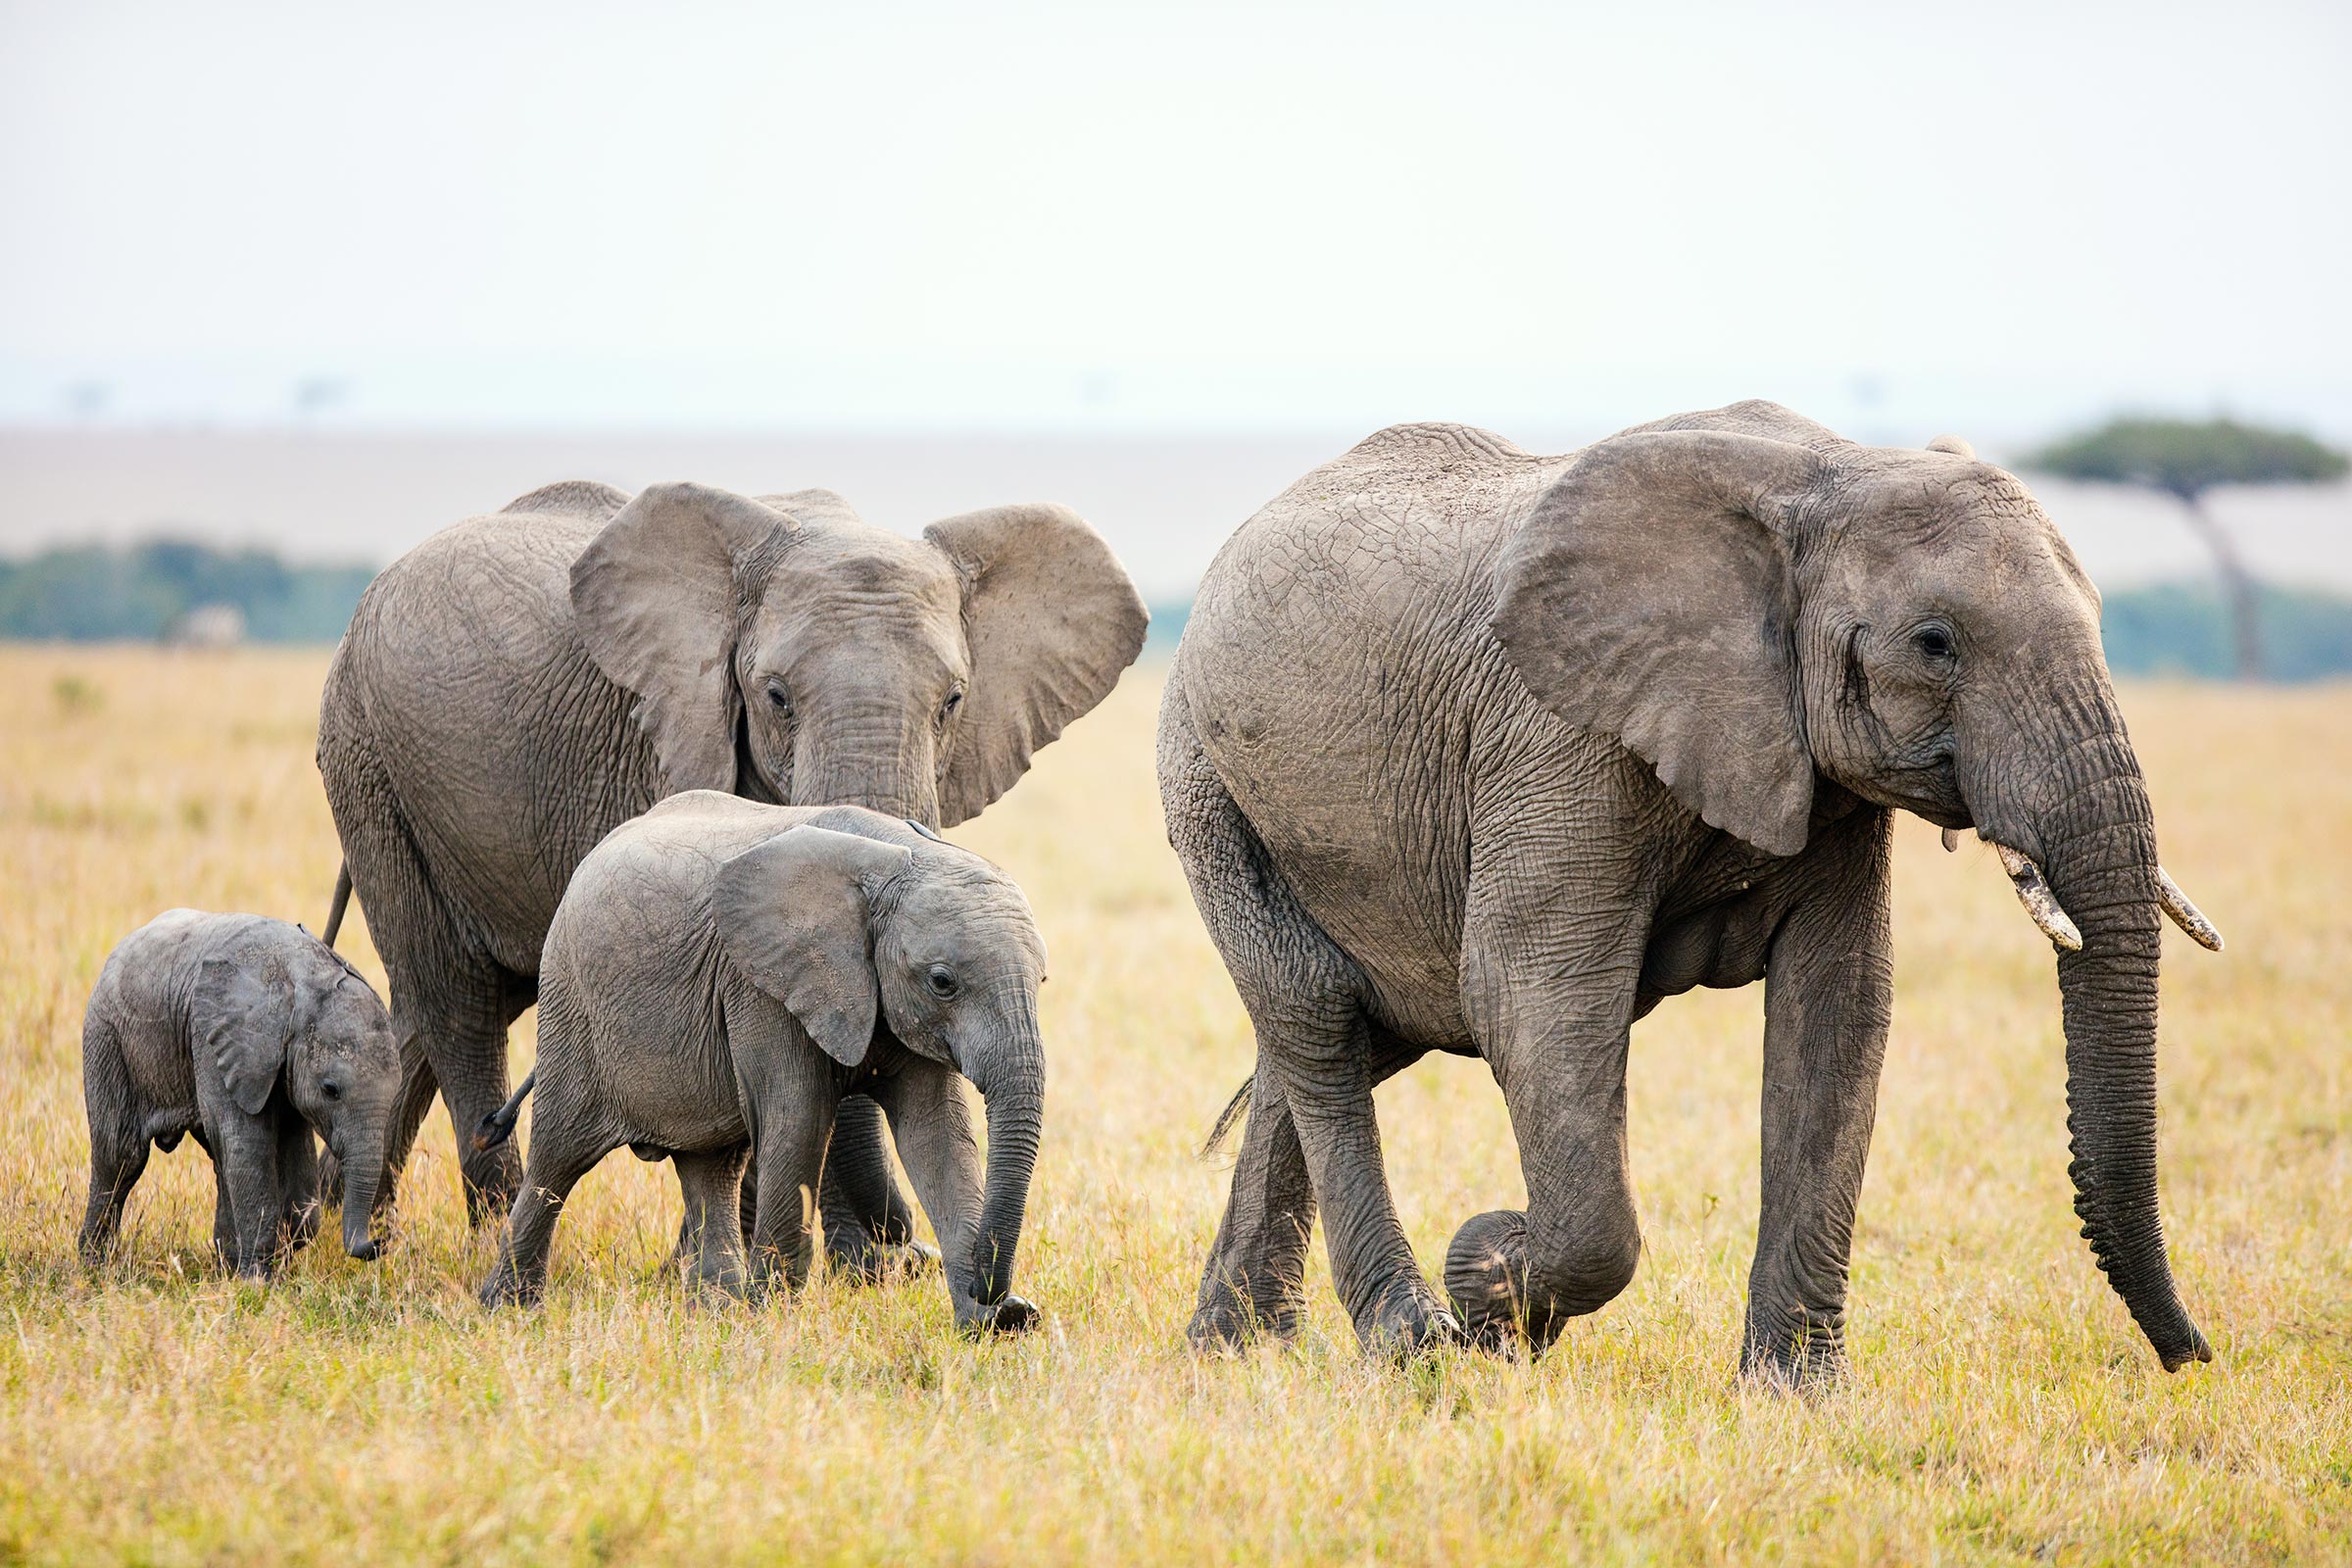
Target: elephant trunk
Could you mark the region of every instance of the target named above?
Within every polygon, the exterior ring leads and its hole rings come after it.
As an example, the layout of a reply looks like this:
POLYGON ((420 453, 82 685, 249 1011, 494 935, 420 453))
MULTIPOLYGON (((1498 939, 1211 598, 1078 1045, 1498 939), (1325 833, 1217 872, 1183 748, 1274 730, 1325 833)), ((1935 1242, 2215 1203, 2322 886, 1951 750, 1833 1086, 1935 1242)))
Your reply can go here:
POLYGON ((1008 1294, 1041 1135, 1045 1072, 1041 1037, 1033 1019, 1012 1035, 971 1075, 984 1099, 988 1128, 987 1162, 982 1204, 972 1262, 974 1296, 982 1306, 994 1306, 1008 1294))
POLYGON ((341 1161, 344 1185, 342 1218, 345 1248, 350 1257, 372 1262, 380 1250, 372 1234, 373 1209, 384 1163, 383 1140, 380 1134, 350 1141, 345 1147, 346 1157, 341 1161))
POLYGON ((2080 950, 2059 952, 2075 1205, 2095 1258, 2169 1371, 2213 1353, 2181 1304, 2172 1276, 2158 1209, 2156 1154, 2160 872, 2149 798, 2109 691, 2100 690, 2083 703, 2060 705, 2093 720, 2055 753, 2062 760, 2048 776, 2050 806, 2037 824, 2050 890, 2080 930, 2080 950))
POLYGON ((927 714, 900 712, 894 698, 858 706, 858 710, 809 713, 799 726, 795 736, 790 804, 799 806, 849 805, 936 827, 939 809, 934 734, 927 714))

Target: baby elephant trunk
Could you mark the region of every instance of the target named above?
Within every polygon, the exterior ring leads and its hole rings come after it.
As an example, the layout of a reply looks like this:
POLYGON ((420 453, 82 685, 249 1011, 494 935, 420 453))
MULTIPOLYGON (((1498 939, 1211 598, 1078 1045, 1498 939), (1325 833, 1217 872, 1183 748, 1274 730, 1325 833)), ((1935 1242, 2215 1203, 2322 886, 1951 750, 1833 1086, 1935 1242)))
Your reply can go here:
POLYGON ((983 1307, 1001 1303, 1008 1293, 1041 1134, 1044 1071, 1042 1045, 1034 1023, 1007 1039, 984 1072, 973 1075, 985 1102, 988 1127, 988 1152, 982 1207, 973 1260, 974 1296, 983 1307))
POLYGON ((383 1163, 381 1137, 351 1140, 346 1149, 342 1219, 345 1249, 351 1257, 368 1262, 377 1258, 380 1249, 371 1232, 372 1215, 383 1163))

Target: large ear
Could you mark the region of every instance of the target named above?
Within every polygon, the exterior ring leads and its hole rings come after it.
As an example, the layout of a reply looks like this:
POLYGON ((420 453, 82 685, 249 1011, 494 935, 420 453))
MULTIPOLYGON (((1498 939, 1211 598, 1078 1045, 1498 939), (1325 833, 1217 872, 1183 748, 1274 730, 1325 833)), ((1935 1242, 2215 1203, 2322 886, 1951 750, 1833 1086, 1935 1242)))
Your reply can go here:
POLYGON ((232 1101, 249 1115, 262 1113, 284 1066, 292 1032, 295 997, 293 979, 274 956, 257 952, 249 956, 208 957, 202 960, 193 998, 192 1019, 201 1036, 198 1048, 212 1053, 232 1101))
POLYGON ((797 526, 792 517, 745 497, 693 483, 668 483, 646 488, 615 514, 571 566, 570 597, 584 643, 601 671, 639 698, 634 716, 652 740, 667 788, 673 793, 701 787, 730 792, 735 784, 734 730, 739 701, 731 665, 740 611, 736 567, 746 555, 797 526))
POLYGON ((1815 770, 1803 734, 1794 641, 1798 610, 1789 565, 1789 533, 1795 511, 1829 472, 1824 459, 1793 443, 1716 430, 1616 436, 1590 449, 1547 490, 1498 562, 1494 631, 1527 687, 1569 723, 1612 734, 1654 766, 1661 782, 1702 819, 1773 855, 1794 855, 1807 839, 1815 770))
POLYGON ((727 859, 718 869, 712 906, 720 942, 730 960, 762 990, 782 1002, 824 1052, 849 1067, 862 1062, 875 1029, 878 1002, 870 915, 874 894, 912 858, 906 848, 817 827, 800 825, 727 859))
POLYGON ((1101 536, 1067 508, 1045 504, 995 508, 943 520, 926 528, 924 537, 955 561, 964 584, 964 618, 972 675, 956 723, 940 804, 943 824, 952 826, 976 814, 1012 785, 1029 766, 1032 754, 1102 699, 1141 651, 1149 616, 1134 584, 1101 536))

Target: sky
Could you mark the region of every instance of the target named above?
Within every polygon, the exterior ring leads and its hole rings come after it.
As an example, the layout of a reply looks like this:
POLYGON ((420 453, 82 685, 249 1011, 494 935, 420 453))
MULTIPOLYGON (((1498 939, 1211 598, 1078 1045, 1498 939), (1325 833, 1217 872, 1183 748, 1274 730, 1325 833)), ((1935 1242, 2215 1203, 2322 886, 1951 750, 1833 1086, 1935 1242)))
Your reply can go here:
POLYGON ((846 5, 755 7, 119 5, 87 0, 0 11, 0 424, 327 424, 350 428, 1282 431, 1450 416, 1511 429, 1600 429, 1747 395, 1773 396, 1855 434, 1965 428, 1997 444, 2122 407, 2247 414, 2352 436, 2352 8, 2339 3, 2174 5, 846 5))

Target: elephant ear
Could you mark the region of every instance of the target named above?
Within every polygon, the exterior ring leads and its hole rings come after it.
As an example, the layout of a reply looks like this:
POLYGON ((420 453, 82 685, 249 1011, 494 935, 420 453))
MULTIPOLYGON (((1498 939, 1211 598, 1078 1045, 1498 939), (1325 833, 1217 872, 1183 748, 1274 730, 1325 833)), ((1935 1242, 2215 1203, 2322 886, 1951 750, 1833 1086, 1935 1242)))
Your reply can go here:
POLYGON ((1691 430, 1622 435, 1590 448, 1544 493, 1498 562, 1494 631, 1528 688, 1568 723, 1610 734, 1650 763, 1678 800, 1707 822, 1776 856, 1794 855, 1807 839, 1815 770, 1803 734, 1794 641, 1798 609, 1789 567, 1789 536, 1796 511, 1829 471, 1825 460, 1799 445, 1746 434, 1691 430))
POLYGON ((1067 508, 1042 504, 995 508, 942 520, 925 529, 925 537, 955 563, 963 582, 964 624, 971 662, 969 686, 956 722, 940 803, 942 823, 951 826, 974 816, 1012 785, 1028 767, 1033 754, 1104 698, 1141 650, 1150 615, 1131 580, 1101 535, 1067 508))
POLYGON ((731 668, 739 615, 737 568, 746 556, 798 527, 792 517, 745 497, 698 484, 670 483, 646 488, 612 517, 570 568, 570 598, 585 646, 600 670, 639 699, 634 717, 652 741, 668 792, 702 788, 732 791, 735 781, 734 732, 739 701, 731 668))
POLYGON ((912 857, 906 848, 813 826, 799 825, 726 859, 717 870, 713 902, 717 932, 728 958, 762 991, 782 1002, 820 1048, 842 1064, 855 1067, 863 1060, 875 1030, 879 1001, 872 950, 871 911, 874 896, 912 857))
POLYGON ((257 953, 234 956, 212 956, 202 960, 193 996, 193 1018, 202 1040, 201 1049, 211 1053, 232 1102, 248 1114, 262 1113, 283 1069, 293 1031, 295 996, 293 978, 274 956, 257 953))

